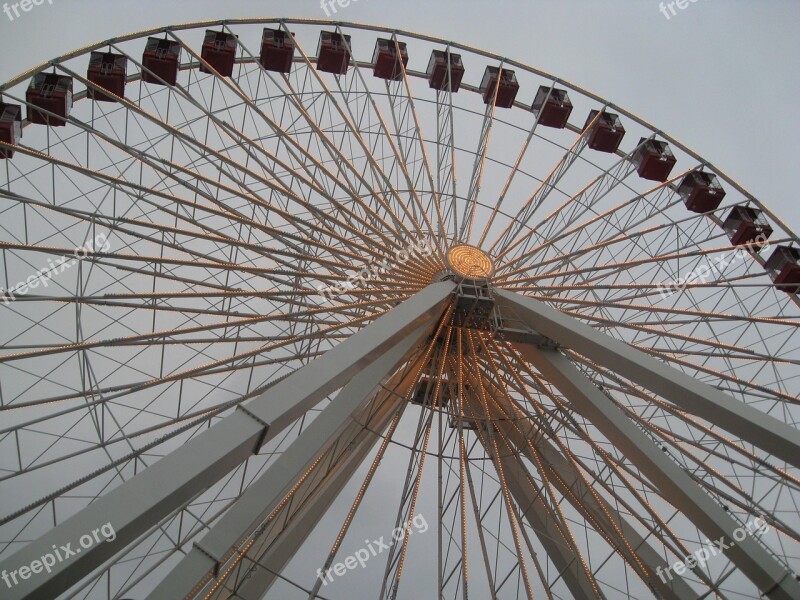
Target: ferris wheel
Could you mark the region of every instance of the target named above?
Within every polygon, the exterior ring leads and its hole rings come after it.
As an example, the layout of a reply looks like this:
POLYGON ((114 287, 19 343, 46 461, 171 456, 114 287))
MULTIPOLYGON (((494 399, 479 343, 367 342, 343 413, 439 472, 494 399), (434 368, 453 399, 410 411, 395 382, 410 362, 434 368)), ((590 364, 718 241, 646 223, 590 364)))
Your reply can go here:
POLYGON ((314 20, 250 19, 196 23, 137 33, 78 49, 0 85, 0 591, 1 598, 249 599, 772 598, 800 599, 800 335, 800 240, 775 214, 720 170, 625 108, 525 64, 452 41, 381 27, 314 20))

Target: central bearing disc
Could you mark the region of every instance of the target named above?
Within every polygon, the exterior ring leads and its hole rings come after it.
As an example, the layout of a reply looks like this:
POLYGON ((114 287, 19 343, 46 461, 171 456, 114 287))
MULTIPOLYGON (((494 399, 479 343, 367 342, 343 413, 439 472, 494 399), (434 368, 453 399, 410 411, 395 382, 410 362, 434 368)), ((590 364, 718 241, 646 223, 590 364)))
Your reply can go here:
POLYGON ((489 279, 495 274, 495 267, 491 258, 483 251, 471 245, 462 244, 451 247, 446 254, 446 262, 448 267, 458 276, 471 280, 480 280, 489 279))

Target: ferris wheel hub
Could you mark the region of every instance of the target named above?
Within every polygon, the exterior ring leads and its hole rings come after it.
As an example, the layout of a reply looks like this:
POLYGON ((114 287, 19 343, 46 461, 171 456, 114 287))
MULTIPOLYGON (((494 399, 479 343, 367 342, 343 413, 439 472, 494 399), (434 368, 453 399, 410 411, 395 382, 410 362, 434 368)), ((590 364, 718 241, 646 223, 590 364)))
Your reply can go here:
POLYGON ((476 247, 465 244, 462 244, 451 247, 446 254, 446 262, 448 267, 452 270, 454 274, 466 280, 488 280, 495 274, 495 266, 493 261, 486 252, 476 247))

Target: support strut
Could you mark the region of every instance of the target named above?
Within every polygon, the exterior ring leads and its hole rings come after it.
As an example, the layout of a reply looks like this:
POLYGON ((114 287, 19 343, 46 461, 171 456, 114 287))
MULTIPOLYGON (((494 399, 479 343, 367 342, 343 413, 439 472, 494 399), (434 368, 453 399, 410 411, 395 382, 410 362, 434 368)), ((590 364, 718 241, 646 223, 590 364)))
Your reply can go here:
POLYGON ((452 282, 440 282, 428 286, 316 360, 299 369, 258 397, 248 401, 227 417, 29 544, 0 564, 0 570, 15 571, 51 553, 54 546, 76 543, 82 537, 110 522, 117 535, 113 542, 96 544, 65 561, 56 563, 50 571, 25 580, 6 592, 4 599, 51 598, 63 593, 172 514, 178 511, 244 461, 310 409, 381 357, 387 350, 413 335, 423 326, 432 327, 440 317, 455 287, 452 282))
POLYGON ((691 414, 698 416, 800 469, 800 430, 758 410, 646 354, 536 300, 506 290, 496 290, 494 295, 504 319, 509 318, 521 321, 540 334, 562 345, 657 394, 691 414))
POLYGON ((757 542, 747 535, 740 541, 735 534, 741 527, 714 499, 698 486, 685 470, 661 451, 655 443, 638 427, 560 351, 543 351, 529 345, 519 345, 520 352, 567 398, 574 408, 586 418, 630 460, 660 491, 665 498, 695 524, 710 540, 721 540, 727 547, 722 551, 767 597, 777 600, 795 600, 800 597, 800 583, 757 542))

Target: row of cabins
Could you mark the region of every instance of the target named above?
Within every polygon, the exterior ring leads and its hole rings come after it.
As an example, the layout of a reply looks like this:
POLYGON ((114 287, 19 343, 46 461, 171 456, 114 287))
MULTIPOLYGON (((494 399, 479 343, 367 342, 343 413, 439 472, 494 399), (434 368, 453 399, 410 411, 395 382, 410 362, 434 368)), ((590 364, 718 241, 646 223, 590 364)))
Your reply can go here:
MULTIPOLYGON (((73 82, 72 77, 50 73, 37 73, 31 80, 26 96, 28 104, 27 118, 30 123, 54 126, 64 126, 72 106, 73 82)), ((124 97, 127 80, 127 56, 109 52, 92 52, 86 78, 101 89, 88 88, 88 97, 94 101, 115 102, 124 97)), ((182 47, 179 41, 149 37, 142 58, 142 79, 145 83, 174 86, 177 81, 182 47)), ((695 170, 684 177, 677 189, 688 210, 701 214, 716 210, 726 194, 715 174, 695 170)), ((677 160, 667 142, 642 137, 630 159, 643 179, 661 182, 668 180, 677 160)), ((723 221, 723 228, 734 245, 754 245, 769 238, 773 231, 760 209, 736 205, 723 221)), ((229 32, 207 30, 202 44, 200 71, 230 77, 233 73, 238 43, 237 37, 229 32)), ((606 111, 591 110, 583 126, 588 147, 598 152, 617 153, 626 132, 619 115, 606 111)), ((541 126, 563 129, 567 124, 573 109, 567 90, 540 85, 530 109, 541 126)), ((264 28, 259 61, 264 70, 286 74, 291 71, 295 53, 293 35, 283 30, 264 28)), ((514 106, 520 87, 513 70, 487 65, 479 88, 484 102, 500 109, 514 106)), ((341 75, 346 74, 351 65, 351 36, 323 30, 319 38, 316 67, 319 71, 341 75)), ((440 91, 459 92, 465 71, 461 56, 447 51, 433 50, 426 71, 430 88, 440 91)), ((409 58, 406 43, 390 39, 377 39, 371 67, 376 78, 401 81, 409 58)), ((791 294, 800 292, 800 249, 780 245, 765 266, 779 288, 791 294)), ((15 145, 21 138, 21 106, 0 102, 0 140, 15 145)), ((0 148, 0 158, 7 159, 13 156, 13 149, 0 148)))

